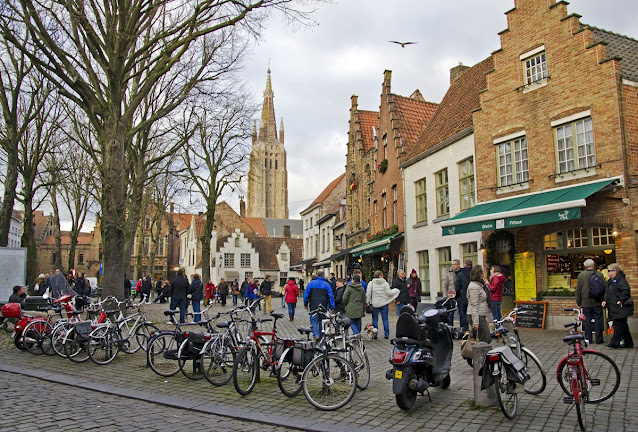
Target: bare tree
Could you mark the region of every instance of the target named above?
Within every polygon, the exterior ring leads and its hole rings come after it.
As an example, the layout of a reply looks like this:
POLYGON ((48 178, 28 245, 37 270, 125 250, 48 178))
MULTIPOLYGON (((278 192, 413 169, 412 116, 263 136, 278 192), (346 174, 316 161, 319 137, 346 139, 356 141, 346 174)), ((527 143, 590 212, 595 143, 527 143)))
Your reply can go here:
POLYGON ((36 2, 32 0, 6 0, 0 9, 3 36, 29 58, 42 74, 59 88, 60 92, 83 110, 96 133, 101 159, 101 181, 102 235, 104 247, 104 295, 120 295, 126 255, 124 251, 127 187, 126 161, 132 139, 137 132, 167 115, 185 99, 199 82, 209 79, 212 70, 217 70, 215 62, 223 57, 223 51, 234 39, 232 35, 246 31, 257 37, 270 10, 281 10, 287 18, 304 19, 309 11, 300 10, 297 5, 314 4, 314 0, 158 0, 146 0, 89 2, 53 0, 49 2, 36 2), (133 123, 140 105, 161 78, 176 69, 180 69, 179 84, 169 96, 171 101, 142 122, 133 123), (13 28, 17 23, 24 26, 33 39, 25 41, 14 35, 13 28))
POLYGON ((206 281, 210 279, 211 249, 211 241, 215 217, 217 200, 226 189, 237 189, 247 174, 247 157, 250 150, 246 142, 251 135, 251 123, 256 107, 250 103, 247 95, 241 91, 231 91, 225 96, 219 96, 213 101, 193 108, 188 116, 184 115, 183 135, 187 135, 190 131, 194 131, 193 136, 189 139, 182 155, 188 175, 186 181, 191 182, 202 197, 206 207, 204 228, 200 240, 202 244, 202 280, 206 281))

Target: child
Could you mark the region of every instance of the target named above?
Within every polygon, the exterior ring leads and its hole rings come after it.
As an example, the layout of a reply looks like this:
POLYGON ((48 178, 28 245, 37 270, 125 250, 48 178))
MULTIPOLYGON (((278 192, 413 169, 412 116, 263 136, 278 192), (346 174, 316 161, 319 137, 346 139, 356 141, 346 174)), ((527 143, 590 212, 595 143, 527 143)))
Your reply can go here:
MULTIPOLYGON (((445 300, 441 300, 437 301, 434 307, 438 309, 446 309, 450 310, 456 308, 456 303, 454 299, 456 293, 454 289, 450 289, 447 294, 449 296, 445 300)), ((448 324, 453 327, 454 323, 454 311, 448 313, 448 324)))

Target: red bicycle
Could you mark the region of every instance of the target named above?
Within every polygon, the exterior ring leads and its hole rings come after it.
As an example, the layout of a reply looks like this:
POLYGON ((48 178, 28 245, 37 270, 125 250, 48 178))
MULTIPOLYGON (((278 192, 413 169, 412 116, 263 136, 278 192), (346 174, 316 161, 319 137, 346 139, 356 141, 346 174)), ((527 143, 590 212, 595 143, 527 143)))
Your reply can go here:
POLYGON ((584 431, 586 426, 585 411, 585 404, 602 402, 612 397, 618 389, 620 382, 620 372, 614 361, 606 355, 594 350, 585 348, 589 343, 578 330, 585 318, 579 309, 568 308, 564 310, 578 315, 573 323, 565 324, 565 328, 570 328, 570 335, 564 337, 563 341, 571 345, 571 352, 561 360, 557 368, 556 377, 561 388, 568 396, 563 398, 564 403, 575 405, 580 429, 584 431))

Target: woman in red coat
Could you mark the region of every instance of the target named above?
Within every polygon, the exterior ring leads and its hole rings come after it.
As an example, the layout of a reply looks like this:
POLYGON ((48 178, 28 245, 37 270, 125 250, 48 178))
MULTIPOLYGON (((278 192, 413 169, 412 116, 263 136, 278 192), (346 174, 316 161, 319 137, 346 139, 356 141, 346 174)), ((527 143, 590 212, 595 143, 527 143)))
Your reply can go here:
POLYGON ((506 277, 502 274, 499 266, 493 265, 490 270, 490 278, 488 284, 490 291, 493 307, 492 306, 493 319, 498 320, 502 319, 501 307, 503 288, 506 281, 506 277))
POLYGON ((295 310, 299 293, 299 289, 295 282, 294 278, 290 278, 285 288, 284 294, 286 303, 287 303, 289 316, 289 320, 292 321, 294 320, 295 310))
POLYGON ((209 280, 207 284, 205 286, 205 297, 206 301, 205 304, 208 305, 211 301, 212 294, 214 289, 214 285, 212 282, 212 280, 209 280))

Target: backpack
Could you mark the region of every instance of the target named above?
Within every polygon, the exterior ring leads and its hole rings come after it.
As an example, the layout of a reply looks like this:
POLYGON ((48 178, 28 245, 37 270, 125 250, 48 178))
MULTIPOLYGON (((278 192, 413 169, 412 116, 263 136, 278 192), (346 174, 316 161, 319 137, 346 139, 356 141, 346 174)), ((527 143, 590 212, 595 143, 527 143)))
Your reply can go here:
POLYGON ((591 274, 589 281, 589 297, 597 301, 602 301, 605 295, 606 289, 603 280, 598 276, 597 271, 591 274))

